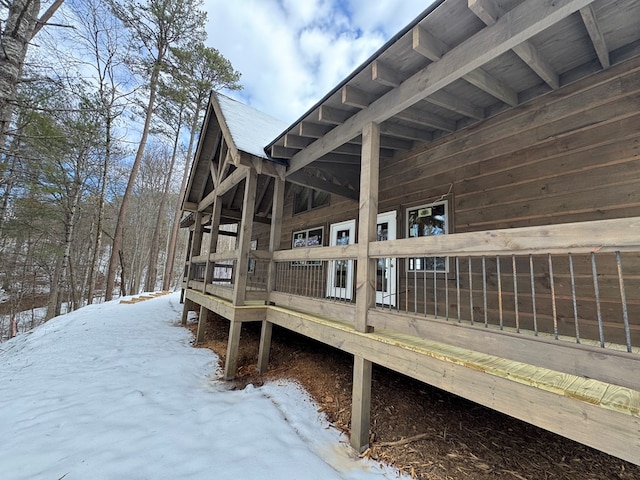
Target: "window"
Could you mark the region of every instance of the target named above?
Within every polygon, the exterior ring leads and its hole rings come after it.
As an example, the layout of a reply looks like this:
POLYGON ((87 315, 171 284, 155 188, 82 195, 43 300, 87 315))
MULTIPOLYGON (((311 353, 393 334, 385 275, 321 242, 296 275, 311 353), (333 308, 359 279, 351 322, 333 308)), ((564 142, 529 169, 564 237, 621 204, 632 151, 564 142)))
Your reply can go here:
MULTIPOLYGON (((415 207, 411 207, 406 210, 407 226, 407 237, 410 238, 448 234, 449 229, 448 202, 444 201, 415 207)), ((407 271, 436 272, 448 272, 448 266, 447 257, 416 257, 408 259, 407 266, 407 271)))
POLYGON ((330 196, 327 192, 319 191, 302 187, 295 193, 293 209, 293 213, 295 214, 307 211, 316 208, 328 205, 330 196))
MULTIPOLYGON (((324 227, 316 227, 309 229, 293 232, 292 248, 323 247, 323 235, 324 227)), ((318 261, 302 261, 298 262, 294 262, 293 265, 297 266, 306 265, 319 265, 322 263, 318 261)))

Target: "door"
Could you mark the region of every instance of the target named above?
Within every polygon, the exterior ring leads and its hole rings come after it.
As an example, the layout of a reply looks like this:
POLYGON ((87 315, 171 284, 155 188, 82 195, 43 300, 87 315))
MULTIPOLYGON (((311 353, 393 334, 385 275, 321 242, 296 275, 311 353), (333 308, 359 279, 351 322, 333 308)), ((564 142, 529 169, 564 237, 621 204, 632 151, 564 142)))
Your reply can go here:
MULTIPOLYGON (((348 300, 352 299, 354 267, 354 260, 331 260, 329 264, 327 283, 327 297, 348 300)), ((330 225, 330 246, 335 246, 353 244, 355 241, 355 228, 356 224, 355 220, 350 220, 330 225)))
MULTIPOLYGON (((376 260, 376 304, 394 306, 396 305, 396 259, 388 258, 382 258, 376 260)), ((377 241, 396 240, 396 211, 378 214, 377 219, 377 241)))

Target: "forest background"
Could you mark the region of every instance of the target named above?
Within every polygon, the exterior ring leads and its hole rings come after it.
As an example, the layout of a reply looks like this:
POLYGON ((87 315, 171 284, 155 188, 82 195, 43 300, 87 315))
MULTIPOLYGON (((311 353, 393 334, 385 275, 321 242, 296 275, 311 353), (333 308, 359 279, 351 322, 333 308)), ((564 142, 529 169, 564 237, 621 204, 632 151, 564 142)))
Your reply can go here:
POLYGON ((203 114, 211 90, 240 89, 240 74, 216 49, 206 46, 206 17, 201 0, 48 0, 0 0, 1 38, 0 73, 0 340, 9 337, 16 328, 22 332, 62 312, 116 296, 175 287, 181 276, 183 252, 186 240, 179 238, 180 203, 203 114), (47 306, 44 317, 15 325, 17 312, 47 306))

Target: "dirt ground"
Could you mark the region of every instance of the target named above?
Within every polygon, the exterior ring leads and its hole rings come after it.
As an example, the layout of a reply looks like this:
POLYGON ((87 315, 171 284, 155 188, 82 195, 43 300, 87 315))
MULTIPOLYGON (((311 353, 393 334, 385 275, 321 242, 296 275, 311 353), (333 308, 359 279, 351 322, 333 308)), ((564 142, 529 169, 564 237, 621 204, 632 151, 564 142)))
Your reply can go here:
MULTIPOLYGON (((366 454, 375 460, 389 464, 417 479, 444 480, 471 479, 475 480, 504 479, 534 480, 555 479, 603 480, 608 479, 640 479, 640 467, 636 466, 414 380, 382 368, 374 366, 372 393, 371 432, 371 448, 366 454)), ((269 371, 263 377, 255 373, 261 323, 244 324, 242 329, 238 373, 234 387, 240 389, 250 383, 259 386, 269 379, 289 378, 297 380, 315 399, 332 425, 348 434, 350 421, 352 356, 274 325, 269 371)), ((213 349, 224 364, 228 334, 229 322, 210 313, 206 326, 203 347, 213 349)), ((195 325, 190 325, 190 329, 195 332, 195 325)))

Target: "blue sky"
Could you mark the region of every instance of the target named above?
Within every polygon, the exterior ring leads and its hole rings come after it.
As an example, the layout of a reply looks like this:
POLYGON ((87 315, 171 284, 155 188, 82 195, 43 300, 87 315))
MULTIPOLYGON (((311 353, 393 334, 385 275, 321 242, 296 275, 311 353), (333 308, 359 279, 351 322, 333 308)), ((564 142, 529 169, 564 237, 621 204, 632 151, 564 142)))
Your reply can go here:
POLYGON ((208 14, 208 45, 217 48, 242 74, 243 91, 233 92, 231 96, 290 124, 295 120, 402 28, 430 5, 430 0, 204 0, 204 7, 208 14))

